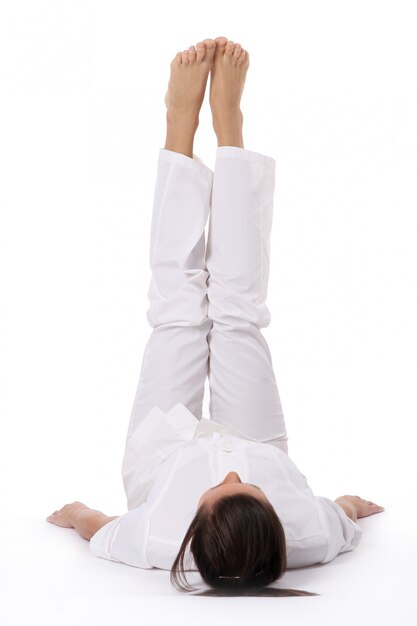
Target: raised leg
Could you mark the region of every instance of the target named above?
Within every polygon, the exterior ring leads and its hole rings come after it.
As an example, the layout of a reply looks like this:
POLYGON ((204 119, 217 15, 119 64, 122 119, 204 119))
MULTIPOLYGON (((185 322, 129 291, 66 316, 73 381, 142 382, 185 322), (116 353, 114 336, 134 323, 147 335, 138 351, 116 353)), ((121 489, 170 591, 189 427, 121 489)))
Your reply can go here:
MULTIPOLYGON (((219 140, 213 184, 212 200, 206 256, 208 274, 208 316, 214 321, 208 337, 210 352, 209 359, 210 415, 216 422, 227 423, 257 440, 274 445, 288 453, 287 435, 282 407, 276 382, 270 350, 260 329, 269 325, 271 317, 266 303, 269 273, 270 246, 275 178, 275 162, 272 158, 242 148, 244 140, 225 146, 218 133, 219 140)), ((227 93, 227 84, 233 85, 233 67, 238 68, 233 50, 228 52, 226 43, 217 71, 217 77, 222 76, 223 93, 227 93), (229 79, 225 81, 222 67, 227 68, 229 79)), ((212 102, 213 118, 221 111, 226 120, 225 106, 212 102)), ((221 136, 228 135, 228 123, 224 122, 216 127, 221 129, 221 136)), ((235 129, 240 116, 233 116, 229 109, 229 116, 235 129)), ((212 90, 214 99, 219 91, 214 83, 212 90)), ((221 55, 221 45, 217 45, 215 53, 221 55)), ((240 85, 235 81, 235 92, 240 85)), ((231 137, 236 138, 236 131, 231 137)))
POLYGON ((193 141, 208 74, 212 64, 215 44, 213 40, 206 40, 176 56, 171 65, 171 74, 166 98, 167 110, 167 135, 165 148, 160 150, 154 200, 150 241, 150 263, 152 274, 148 295, 150 305, 147 314, 148 322, 153 329, 144 351, 140 376, 128 429, 127 440, 138 425, 155 405, 166 412, 181 401, 197 418, 201 418, 205 379, 207 375, 208 357, 207 336, 212 323, 207 314, 207 269, 205 263, 205 229, 210 207, 213 172, 198 160, 192 158, 193 141))

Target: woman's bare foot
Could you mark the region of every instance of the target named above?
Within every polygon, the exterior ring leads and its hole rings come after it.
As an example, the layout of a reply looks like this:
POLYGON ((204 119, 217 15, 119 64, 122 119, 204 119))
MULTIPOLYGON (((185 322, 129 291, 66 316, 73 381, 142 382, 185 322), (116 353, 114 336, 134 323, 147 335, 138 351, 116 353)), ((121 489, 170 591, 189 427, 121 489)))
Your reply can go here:
POLYGON ((240 107, 240 103, 249 64, 249 55, 239 44, 228 40, 224 37, 215 38, 216 46, 213 67, 211 72, 210 91, 210 103, 213 119, 213 126, 220 146, 226 145, 231 146, 244 147, 242 133, 243 117, 240 107))
POLYGON ((206 39, 198 44, 178 53, 171 63, 171 71, 165 101, 167 108, 167 132, 165 149, 182 153, 192 158, 194 137, 199 121, 199 113, 204 97, 209 72, 212 68, 216 43, 211 39, 206 39))

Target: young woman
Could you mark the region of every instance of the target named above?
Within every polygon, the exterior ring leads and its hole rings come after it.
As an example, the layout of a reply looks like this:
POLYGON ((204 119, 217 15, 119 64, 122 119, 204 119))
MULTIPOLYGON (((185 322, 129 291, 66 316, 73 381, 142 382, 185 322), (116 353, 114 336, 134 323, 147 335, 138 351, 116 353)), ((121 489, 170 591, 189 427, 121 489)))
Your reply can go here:
MULTIPOLYGON (((170 569, 172 585, 181 590, 193 590, 183 573, 195 569, 214 592, 244 592, 255 587, 259 591, 282 576, 286 569, 327 562, 357 546, 363 533, 356 519, 383 511, 382 507, 356 496, 345 495, 334 500, 314 495, 304 476, 289 458, 287 432, 268 345, 260 330, 271 322, 266 302, 269 272, 269 241, 272 222, 275 164, 273 158, 244 149, 240 103, 249 62, 248 52, 223 37, 208 39, 177 54, 172 62, 167 95, 167 140, 159 155, 150 240, 151 279, 147 317, 153 330, 146 345, 138 387, 128 429, 122 469, 128 512, 111 518, 78 502, 66 505, 46 519, 56 525, 74 528, 89 541, 92 552, 101 557, 143 568, 170 569), (193 154, 193 143, 209 72, 211 109, 218 146, 214 173, 193 154), (202 405, 206 375, 210 386, 210 419, 202 418, 202 405), (207 247, 205 250, 205 225, 210 214, 207 247)), ((275 595, 311 595, 306 591, 269 589, 275 595)))

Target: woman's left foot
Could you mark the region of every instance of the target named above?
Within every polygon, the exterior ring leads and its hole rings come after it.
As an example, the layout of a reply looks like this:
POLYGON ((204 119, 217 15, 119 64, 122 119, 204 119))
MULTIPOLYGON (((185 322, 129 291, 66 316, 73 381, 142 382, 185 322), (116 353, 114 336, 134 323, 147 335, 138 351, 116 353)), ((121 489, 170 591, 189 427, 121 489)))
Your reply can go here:
POLYGON ((240 107, 240 103, 244 87, 247 72, 249 65, 249 54, 239 44, 221 37, 215 39, 216 45, 215 57, 211 74, 210 95, 210 104, 212 112, 214 129, 218 139, 218 146, 225 145, 243 147, 243 138, 242 133, 243 117, 240 107))
POLYGON ((215 48, 215 41, 211 39, 206 39, 195 46, 190 46, 189 49, 182 52, 178 52, 171 64, 171 72, 167 92, 165 98, 168 114, 173 113, 179 114, 185 111, 190 116, 197 118, 203 101, 207 80, 213 64, 215 48))

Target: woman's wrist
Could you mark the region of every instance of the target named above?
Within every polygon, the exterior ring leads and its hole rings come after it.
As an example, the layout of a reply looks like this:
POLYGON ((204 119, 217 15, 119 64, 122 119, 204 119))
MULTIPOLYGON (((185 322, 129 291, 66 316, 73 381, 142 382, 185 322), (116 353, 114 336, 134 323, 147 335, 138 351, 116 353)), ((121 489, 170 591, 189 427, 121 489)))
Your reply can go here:
POLYGON ((357 521, 357 508, 354 502, 347 496, 341 496, 343 497, 336 498, 335 502, 344 510, 347 516, 355 522, 357 521))
POLYGON ((89 541, 96 532, 115 517, 110 518, 103 513, 102 512, 85 507, 86 508, 81 508, 75 511, 72 516, 72 523, 78 534, 89 541))

